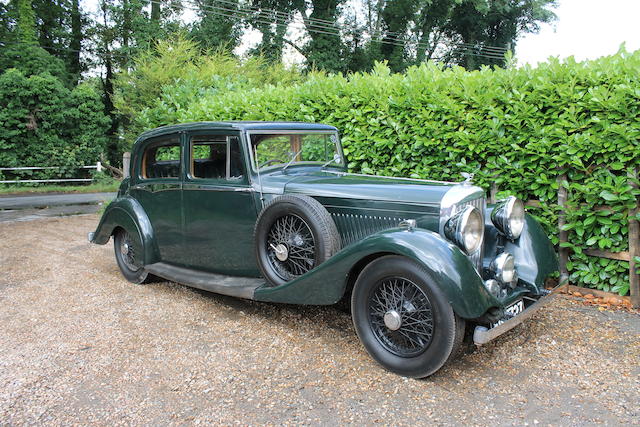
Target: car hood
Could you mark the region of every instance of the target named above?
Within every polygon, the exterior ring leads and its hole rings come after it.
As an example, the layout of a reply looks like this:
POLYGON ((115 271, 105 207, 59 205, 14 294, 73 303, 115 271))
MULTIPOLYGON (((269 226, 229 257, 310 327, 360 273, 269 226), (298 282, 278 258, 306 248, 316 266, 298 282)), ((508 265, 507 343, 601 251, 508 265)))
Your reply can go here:
POLYGON ((293 176, 287 181, 284 187, 284 193, 298 193, 315 197, 328 198, 357 199, 371 201, 380 201, 421 205, 439 205, 445 194, 456 184, 434 181, 361 175, 357 174, 317 172, 317 173, 293 176))

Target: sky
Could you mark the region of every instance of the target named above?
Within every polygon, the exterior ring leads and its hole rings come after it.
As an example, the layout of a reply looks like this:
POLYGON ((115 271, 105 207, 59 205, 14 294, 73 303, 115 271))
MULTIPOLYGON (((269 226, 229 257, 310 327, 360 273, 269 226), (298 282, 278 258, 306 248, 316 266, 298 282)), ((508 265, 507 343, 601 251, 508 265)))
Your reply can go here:
POLYGON ((555 12, 558 18, 555 23, 542 25, 539 34, 526 34, 520 38, 516 44, 515 54, 520 65, 528 63, 535 66, 539 62, 543 62, 551 56, 563 58, 573 56, 578 60, 592 59, 616 53, 621 43, 625 42, 627 51, 640 50, 640 0, 559 0, 559 5, 555 12))

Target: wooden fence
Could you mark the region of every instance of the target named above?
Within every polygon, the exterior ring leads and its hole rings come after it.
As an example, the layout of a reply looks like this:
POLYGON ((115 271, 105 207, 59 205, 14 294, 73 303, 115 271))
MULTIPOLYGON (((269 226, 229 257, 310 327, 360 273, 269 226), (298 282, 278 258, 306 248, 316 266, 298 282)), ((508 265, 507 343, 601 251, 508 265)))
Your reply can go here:
MULTIPOLYGON (((640 225, 636 217, 640 210, 640 201, 637 197, 635 208, 628 211, 629 228, 628 242, 629 250, 622 252, 613 252, 595 249, 586 249, 582 252, 589 256, 625 261, 629 262, 630 295, 633 307, 640 308, 640 275, 636 273, 638 266, 635 258, 640 256, 640 225)), ((569 275, 567 266, 570 256, 570 249, 560 245, 568 241, 568 232, 563 229, 566 222, 566 211, 569 194, 561 182, 567 180, 567 175, 561 174, 558 178, 557 206, 559 207, 558 220, 559 255, 560 284, 569 284, 569 275)), ((495 203, 498 190, 498 186, 494 184, 490 188, 489 202, 495 203)), ((634 188, 639 188, 635 182, 638 176, 638 168, 634 173, 629 175, 629 183, 634 188)), ((537 200, 527 200, 524 205, 536 208, 542 204, 537 200)), ((593 211, 609 209, 606 205, 593 207, 593 211)))
MULTIPOLYGON (((15 180, 0 180, 0 184, 10 184, 33 183, 42 183, 65 182, 91 182, 93 178, 60 178, 58 179, 29 179, 23 180, 19 179, 15 180)), ((4 168, 0 168, 0 172, 5 171, 14 171, 37 170, 45 170, 62 169, 62 167, 50 166, 48 167, 26 167, 4 168)), ((102 171, 104 167, 99 160, 95 165, 83 166, 78 167, 77 169, 94 169, 98 172, 102 171)))

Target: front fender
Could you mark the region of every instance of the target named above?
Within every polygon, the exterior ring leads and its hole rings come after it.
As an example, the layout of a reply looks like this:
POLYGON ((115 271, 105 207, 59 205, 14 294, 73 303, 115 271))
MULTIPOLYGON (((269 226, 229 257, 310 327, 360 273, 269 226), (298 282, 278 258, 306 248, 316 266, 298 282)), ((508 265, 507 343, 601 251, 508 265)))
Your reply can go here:
POLYGON ((488 309, 499 305, 498 301, 488 293, 481 278, 468 258, 455 246, 446 241, 436 233, 421 228, 408 231, 395 228, 374 234, 345 248, 318 267, 292 281, 277 287, 264 286, 255 290, 254 299, 262 301, 322 305, 335 303, 341 299, 345 291, 349 274, 354 265, 364 258, 381 253, 401 255, 414 260, 425 268, 430 278, 446 295, 454 311, 460 316, 467 319, 474 319, 483 315, 488 309))
POLYGON ((530 290, 539 295, 543 293, 545 279, 558 270, 558 259, 552 243, 539 223, 529 214, 525 214, 525 223, 521 236, 514 242, 510 241, 500 235, 490 219, 490 214, 494 207, 489 207, 486 212, 485 233, 485 267, 487 267, 491 260, 496 256, 499 246, 504 245, 504 251, 513 254, 519 280, 525 283, 530 290))
POLYGON ((138 237, 140 248, 135 248, 141 250, 144 255, 143 263, 146 265, 159 261, 159 253, 151 224, 143 208, 137 201, 130 197, 125 196, 117 198, 108 205, 94 233, 91 235, 90 242, 97 244, 106 244, 117 227, 122 227, 130 233, 138 237))
POLYGON ((505 246, 505 251, 513 254, 516 261, 516 267, 520 278, 542 289, 546 278, 559 269, 558 259, 553 245, 541 226, 531 215, 527 214, 523 231, 521 235, 516 242, 508 242, 505 246))

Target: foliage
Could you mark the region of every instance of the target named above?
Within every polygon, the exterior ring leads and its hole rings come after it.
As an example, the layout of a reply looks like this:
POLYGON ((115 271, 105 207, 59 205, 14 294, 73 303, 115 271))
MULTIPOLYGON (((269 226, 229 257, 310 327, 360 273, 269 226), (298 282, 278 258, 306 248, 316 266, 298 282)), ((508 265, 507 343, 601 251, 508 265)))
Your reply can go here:
MULTIPOLYGON (((240 43, 241 29, 241 22, 233 16, 225 16, 215 12, 217 11, 211 8, 216 6, 216 0, 195 0, 199 7, 197 13, 200 19, 196 22, 191 30, 191 37, 198 42, 201 47, 207 49, 218 49, 223 48, 228 50, 232 50, 240 43)), ((233 5, 225 4, 226 8, 238 9, 233 5)))
POLYGON ((475 182, 487 190, 492 183, 525 200, 540 200, 540 207, 528 209, 542 223, 553 242, 557 244, 557 175, 566 173, 571 202, 567 216, 572 250, 570 269, 574 283, 622 293, 627 293, 628 280, 625 271, 629 263, 586 256, 582 250, 590 247, 618 251, 627 250, 627 210, 639 193, 627 185, 627 172, 640 164, 640 51, 630 54, 622 50, 618 54, 591 62, 559 61, 554 59, 535 68, 481 70, 470 73, 459 67, 447 68, 432 63, 410 68, 405 75, 393 74, 384 64, 378 64, 372 74, 334 75, 311 74, 306 81, 294 86, 271 86, 247 91, 207 92, 204 88, 190 104, 156 107, 140 113, 149 128, 165 123, 204 120, 287 120, 320 122, 334 125, 340 129, 350 169, 358 172, 460 181, 462 172, 475 173, 475 182), (611 209, 592 211, 596 205, 608 205, 611 209))
POLYGON ((82 84, 71 90, 65 87, 59 79, 47 73, 28 76, 16 69, 11 69, 0 75, 0 105, 6 106, 0 112, 0 163, 5 167, 40 166, 57 166, 63 168, 58 170, 30 171, 15 172, 16 177, 48 178, 54 176, 73 177, 78 175, 77 166, 95 163, 103 152, 106 141, 105 135, 107 122, 102 110, 100 98, 93 87, 87 84, 82 84))
POLYGON ((36 44, 35 14, 32 5, 32 0, 16 0, 17 16, 16 30, 17 34, 17 40, 23 43, 30 44, 36 44))
POLYGON ((68 75, 63 61, 54 57, 45 50, 37 46, 16 43, 6 47, 0 51, 0 73, 8 69, 13 68, 19 69, 24 75, 29 76, 46 72, 59 79, 64 83, 68 83, 68 75))
POLYGON ((208 52, 203 55, 196 43, 182 36, 178 36, 172 39, 158 42, 153 50, 148 50, 136 60, 135 67, 131 72, 123 72, 118 75, 115 81, 114 105, 120 114, 127 118, 129 124, 124 135, 129 143, 143 130, 153 126, 158 123, 167 124, 173 123, 176 119, 173 114, 186 108, 192 103, 205 96, 214 97, 223 93, 232 92, 271 85, 290 85, 302 81, 302 76, 296 69, 288 69, 280 64, 268 64, 259 56, 240 61, 225 51, 208 52))

